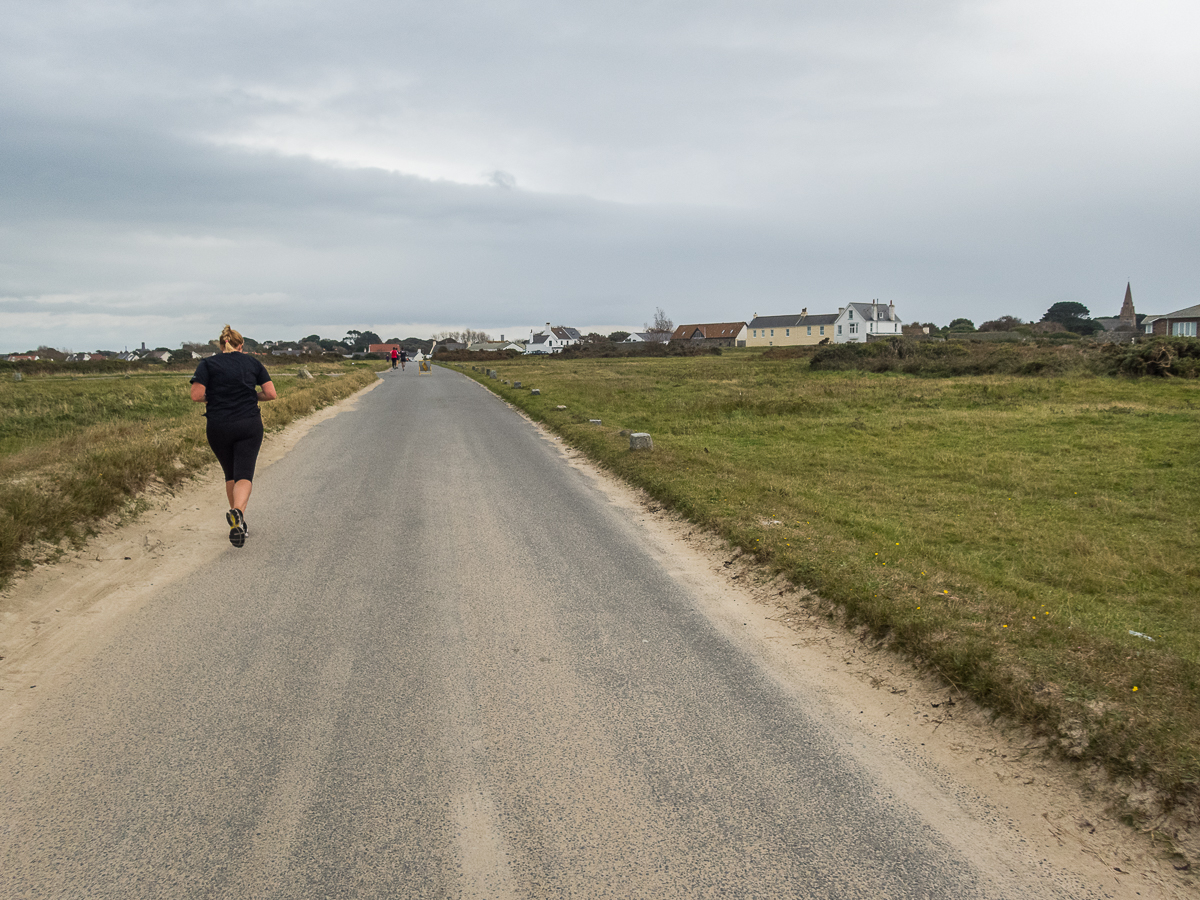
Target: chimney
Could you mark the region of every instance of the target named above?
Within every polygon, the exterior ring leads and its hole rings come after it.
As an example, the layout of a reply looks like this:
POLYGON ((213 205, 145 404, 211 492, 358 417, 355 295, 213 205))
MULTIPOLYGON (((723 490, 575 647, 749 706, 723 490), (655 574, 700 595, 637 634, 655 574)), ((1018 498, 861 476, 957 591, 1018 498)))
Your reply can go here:
POLYGON ((505 338, 503 334, 501 334, 500 337, 500 342, 504 342, 505 338))
POLYGON ((838 310, 839 315, 845 311, 845 307, 839 307, 838 310))
POLYGON ((803 318, 807 316, 807 307, 803 308, 801 314, 801 318, 803 318))

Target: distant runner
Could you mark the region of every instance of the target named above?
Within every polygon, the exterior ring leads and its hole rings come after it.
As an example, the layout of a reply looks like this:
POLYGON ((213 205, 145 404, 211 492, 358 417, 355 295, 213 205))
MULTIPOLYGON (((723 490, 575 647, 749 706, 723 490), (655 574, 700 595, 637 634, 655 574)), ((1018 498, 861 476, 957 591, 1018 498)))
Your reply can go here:
POLYGON ((243 354, 244 339, 240 333, 226 324, 218 340, 222 352, 200 361, 191 380, 191 400, 206 403, 206 432, 208 441, 223 469, 229 509, 226 518, 230 529, 229 540, 234 547, 243 547, 248 533, 245 517, 258 453, 263 439, 263 426, 258 403, 276 400, 276 390, 266 369, 259 360, 243 354))
POLYGON ((408 357, 406 349, 401 348, 399 356, 400 364, 402 372, 405 367, 408 357))

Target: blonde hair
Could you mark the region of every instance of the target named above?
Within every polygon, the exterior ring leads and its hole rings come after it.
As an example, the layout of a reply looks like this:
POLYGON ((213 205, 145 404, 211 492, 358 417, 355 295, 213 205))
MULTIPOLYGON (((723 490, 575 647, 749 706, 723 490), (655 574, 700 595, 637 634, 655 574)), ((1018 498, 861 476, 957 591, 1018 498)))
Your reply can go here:
POLYGON ((224 352, 227 346, 233 349, 239 348, 244 345, 244 339, 240 332, 236 331, 227 324, 223 327, 219 340, 220 349, 224 352))

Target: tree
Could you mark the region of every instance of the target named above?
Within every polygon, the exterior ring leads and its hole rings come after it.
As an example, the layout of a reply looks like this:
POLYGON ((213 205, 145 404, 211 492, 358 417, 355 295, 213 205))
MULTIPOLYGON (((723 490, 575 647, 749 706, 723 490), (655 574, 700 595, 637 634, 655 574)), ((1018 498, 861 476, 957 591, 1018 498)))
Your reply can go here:
POLYGON ((1074 301, 1061 301, 1053 304, 1042 317, 1042 321, 1054 321, 1066 326, 1071 319, 1090 319, 1090 310, 1084 304, 1074 301))
POLYGON ((976 331, 975 325, 970 319, 962 318, 957 318, 950 322, 947 331, 955 333, 966 333, 976 331))
POLYGON ((360 331, 351 329, 347 333, 346 344, 355 352, 366 352, 371 344, 378 344, 383 342, 379 335, 371 331, 360 331))
POLYGON ((302 343, 320 343, 321 339, 319 335, 313 334, 300 339, 302 343))
POLYGON ((451 341, 468 345, 479 342, 488 342, 492 340, 489 334, 483 331, 466 328, 460 331, 447 330, 433 334, 432 339, 439 342, 451 341))
POLYGON ((615 331, 608 335, 608 340, 617 343, 623 342, 625 340, 630 336, 630 332, 620 331, 615 331))
POLYGON ((1009 315, 1005 315, 996 319, 985 322, 977 329, 981 332, 1007 332, 1015 330, 1019 326, 1025 324, 1021 318, 1009 315))
POLYGON ((1061 301, 1053 304, 1042 317, 1042 322, 1054 322, 1060 324, 1069 331, 1082 335, 1089 335, 1103 329, 1103 326, 1091 319, 1089 309, 1081 303, 1074 301, 1061 301))
POLYGON ((674 331, 674 324, 661 307, 657 307, 652 322, 644 325, 644 331, 651 333, 664 333, 669 334, 674 331))

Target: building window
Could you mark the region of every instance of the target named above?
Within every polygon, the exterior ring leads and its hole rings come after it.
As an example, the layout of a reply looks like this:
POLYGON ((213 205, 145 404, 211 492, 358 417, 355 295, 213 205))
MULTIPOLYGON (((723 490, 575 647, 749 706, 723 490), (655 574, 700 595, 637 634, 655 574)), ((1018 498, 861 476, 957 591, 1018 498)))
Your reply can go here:
POLYGON ((790 338, 790 327, 789 329, 785 329, 785 336, 789 336, 790 338))
POLYGON ((857 334, 858 330, 858 326, 857 323, 851 323, 849 326, 849 334, 857 334))
POLYGON ((807 326, 807 335, 811 336, 812 332, 812 328, 811 326, 807 326))
POLYGON ((853 315, 853 311, 851 308, 848 313, 848 319, 852 321, 854 317, 853 315))
POLYGON ((1197 337, 1197 322, 1178 322, 1172 324, 1172 333, 1177 336, 1182 336, 1197 337))
POLYGON ((819 326, 819 331, 820 335, 824 335, 825 333, 825 326, 819 326))
POLYGON ((757 337, 757 329, 754 329, 753 332, 753 336, 756 337, 757 337))
POLYGON ((837 326, 838 330, 837 332, 839 336, 840 335, 842 334, 842 327, 843 326, 839 325, 837 326))
POLYGON ((774 335, 774 328, 770 329, 770 334, 773 338, 774 335))

